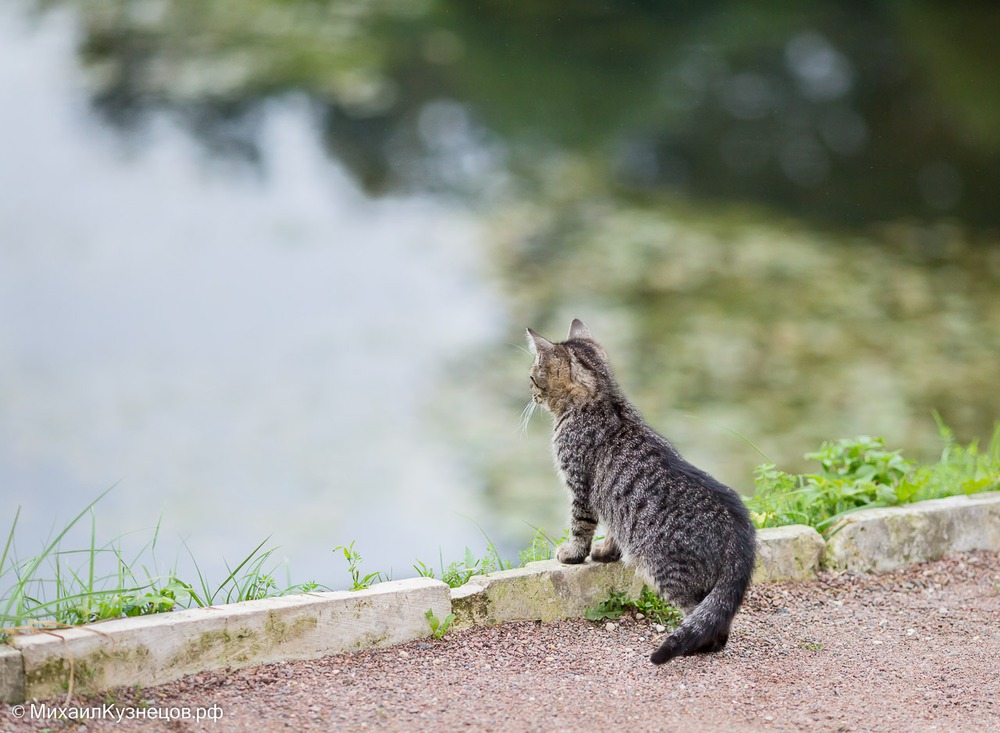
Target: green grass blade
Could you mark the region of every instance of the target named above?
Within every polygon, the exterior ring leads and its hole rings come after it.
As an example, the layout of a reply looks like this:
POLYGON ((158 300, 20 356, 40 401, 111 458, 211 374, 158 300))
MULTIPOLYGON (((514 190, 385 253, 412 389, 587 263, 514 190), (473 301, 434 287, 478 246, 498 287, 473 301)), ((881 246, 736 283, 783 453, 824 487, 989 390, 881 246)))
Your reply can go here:
POLYGON ((13 605, 15 598, 19 597, 18 588, 23 589, 26 584, 31 581, 46 558, 55 551, 61 541, 80 520, 86 514, 118 484, 114 484, 100 494, 92 501, 64 527, 62 531, 46 546, 39 555, 29 562, 27 567, 23 574, 19 577, 13 593, 2 613, 3 616, 10 616, 10 610, 13 605))
POLYGON ((0 579, 7 573, 7 560, 10 555, 11 548, 13 547, 13 542, 21 508, 20 505, 16 510, 14 518, 4 546, 3 552, 0 555, 0 579))
MULTIPOLYGON (((270 535, 260 543, 237 565, 235 569, 231 570, 226 579, 220 584, 215 593, 212 594, 212 600, 213 604, 217 593, 221 592, 222 589, 233 580, 243 567, 254 558, 254 557, 266 543, 270 540, 270 535)), ((266 552, 265 558, 271 553, 266 552)))

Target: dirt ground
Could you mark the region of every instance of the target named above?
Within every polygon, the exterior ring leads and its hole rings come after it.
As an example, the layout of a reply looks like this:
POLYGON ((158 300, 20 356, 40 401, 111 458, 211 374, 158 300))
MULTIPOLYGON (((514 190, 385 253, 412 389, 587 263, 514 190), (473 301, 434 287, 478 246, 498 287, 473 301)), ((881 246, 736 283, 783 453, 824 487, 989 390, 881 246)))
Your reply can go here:
POLYGON ((119 691, 71 703, 73 707, 106 706, 103 720, 67 722, 13 717, 10 706, 0 709, 0 730, 210 731, 542 731, 546 733, 596 731, 1000 731, 1000 553, 972 553, 883 575, 825 575, 815 582, 754 586, 736 621, 729 646, 722 654, 678 659, 660 668, 647 662, 659 636, 647 621, 624 618, 613 628, 583 620, 548 623, 525 622, 448 634, 443 638, 301 662, 269 664, 232 671, 200 673, 160 687, 119 691), (216 720, 161 720, 153 715, 194 716, 201 713, 216 720))

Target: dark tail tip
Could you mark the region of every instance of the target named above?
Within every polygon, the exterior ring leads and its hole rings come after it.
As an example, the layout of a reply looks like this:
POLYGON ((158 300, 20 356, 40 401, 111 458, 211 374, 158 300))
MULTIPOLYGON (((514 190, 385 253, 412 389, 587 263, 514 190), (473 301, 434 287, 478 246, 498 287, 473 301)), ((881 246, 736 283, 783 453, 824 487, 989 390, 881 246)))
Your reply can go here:
POLYGON ((650 660, 653 664, 660 665, 665 663, 676 657, 681 655, 682 651, 673 636, 667 638, 659 648, 650 656, 650 660))
POLYGON ((719 652, 726 646, 730 632, 726 629, 707 642, 697 646, 698 642, 689 638, 685 640, 676 632, 666 639, 663 643, 650 657, 652 663, 658 665, 665 663, 678 656, 705 654, 719 652))

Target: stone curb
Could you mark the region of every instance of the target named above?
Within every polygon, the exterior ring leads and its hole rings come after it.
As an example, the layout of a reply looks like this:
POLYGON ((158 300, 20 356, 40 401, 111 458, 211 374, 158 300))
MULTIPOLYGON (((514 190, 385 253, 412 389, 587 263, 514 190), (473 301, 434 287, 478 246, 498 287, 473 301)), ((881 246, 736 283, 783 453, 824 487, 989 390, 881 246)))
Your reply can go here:
POLYGON ((9 646, 0 645, 0 703, 14 703, 24 701, 24 675, 22 655, 20 651, 9 646))
POLYGON ((473 577, 464 586, 452 590, 452 607, 456 617, 454 623, 456 628, 464 628, 479 624, 495 625, 509 621, 526 620, 549 621, 564 618, 583 617, 586 608, 607 599, 612 592, 624 592, 633 597, 639 593, 643 584, 631 568, 619 563, 597 563, 590 561, 575 565, 565 565, 554 559, 529 563, 524 567, 473 577))
POLYGON ((757 531, 758 545, 757 563, 753 577, 753 583, 765 582, 798 581, 814 579, 821 568, 825 546, 822 536, 812 527, 804 525, 789 525, 780 527, 762 529, 757 531))
POLYGON ((864 510, 848 515, 836 527, 826 545, 825 565, 834 570, 860 572, 884 572, 906 565, 938 559, 948 554, 978 550, 1000 550, 1000 492, 987 492, 978 495, 949 497, 896 507, 864 510))
MULTIPOLYGON (((450 589, 442 581, 420 578, 383 583, 365 590, 305 594, 105 622, 48 633, 12 636, 11 646, 0 645, 0 703, 56 697, 67 690, 71 655, 75 690, 82 692, 135 684, 154 685, 204 670, 296 659, 317 658, 353 649, 394 644, 431 635, 425 613, 430 609, 440 620, 454 612, 453 629, 518 620, 551 620, 584 616, 585 610, 616 592, 637 596, 643 580, 622 563, 565 565, 551 560, 474 578, 460 588, 450 589)), ((827 542, 811 527, 796 525, 760 530, 754 582, 812 579, 823 565, 838 570, 881 571, 971 550, 1000 550, 1000 491, 928 501, 900 507, 859 511, 845 518, 827 542)))
POLYGON ((52 698, 66 692, 72 670, 74 690, 82 693, 129 685, 151 686, 208 669, 243 666, 285 660, 317 658, 353 649, 389 645, 424 637, 432 633, 425 612, 430 609, 442 620, 452 611, 448 586, 441 581, 417 578, 384 583, 365 590, 302 594, 132 618, 116 619, 71 629, 11 637, 15 652, 22 659, 21 694, 17 696, 17 678, 2 690, 3 700, 52 698))
MULTIPOLYGON (((590 561, 576 565, 565 565, 555 560, 528 563, 525 567, 472 577, 468 583, 451 591, 454 628, 459 629, 479 624, 494 625, 510 621, 533 620, 549 621, 564 618, 578 618, 584 616, 586 609, 606 600, 614 591, 636 598, 644 582, 631 568, 620 563, 597 563, 590 561)), ((788 580, 807 580, 815 577, 821 566, 824 546, 823 539, 814 528, 802 525, 759 530, 758 535, 758 561, 754 576, 755 583, 788 580)))

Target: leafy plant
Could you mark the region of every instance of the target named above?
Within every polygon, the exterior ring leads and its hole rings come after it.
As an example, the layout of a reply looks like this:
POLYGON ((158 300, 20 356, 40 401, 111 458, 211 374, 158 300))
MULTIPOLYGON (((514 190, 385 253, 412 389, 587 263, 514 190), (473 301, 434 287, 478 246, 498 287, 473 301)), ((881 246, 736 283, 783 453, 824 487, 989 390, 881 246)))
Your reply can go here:
POLYGON ((632 605, 636 611, 640 612, 655 622, 667 626, 674 626, 680 623, 682 615, 679 611, 664 600, 651 589, 644 585, 638 598, 633 600, 632 605))
POLYGON ((681 616, 680 612, 661 598, 650 588, 644 585, 638 598, 629 598, 625 592, 612 592, 606 600, 599 603, 595 606, 585 609, 585 617, 590 621, 616 620, 629 613, 641 613, 653 621, 668 626, 675 626, 680 622, 681 616))
POLYGON ((823 469, 823 475, 830 478, 838 477, 849 478, 856 481, 889 486, 897 486, 910 470, 912 464, 901 457, 901 451, 887 451, 883 438, 860 436, 855 438, 823 443, 820 450, 806 454, 805 458, 817 460, 823 469))
POLYGON ((978 441, 974 440, 965 446, 957 443, 953 431, 942 422, 939 416, 935 414, 940 436, 944 445, 939 460, 933 464, 917 466, 907 481, 907 487, 912 493, 914 501, 959 494, 970 494, 988 491, 1000 490, 1000 422, 996 423, 991 437, 984 450, 980 449, 978 441))
POLYGON ((585 610, 585 617, 589 620, 593 621, 610 620, 616 620, 627 613, 631 610, 631 601, 624 592, 612 592, 608 598, 593 607, 587 607, 585 610))
POLYGON ((348 564, 348 571, 351 577, 352 583, 351 590, 360 590, 368 588, 373 584, 387 580, 381 571, 377 571, 361 575, 360 566, 363 560, 359 552, 353 548, 356 541, 352 541, 348 546, 338 546, 334 548, 333 552, 342 551, 348 564))
POLYGON ((890 506, 944 496, 1000 489, 1000 422, 995 428, 987 450, 981 453, 975 440, 966 446, 957 444, 951 431, 937 418, 940 432, 945 445, 940 461, 929 465, 916 465, 903 458, 900 451, 887 449, 882 438, 866 436, 824 443, 818 451, 806 454, 805 458, 819 461, 821 472, 810 474, 792 475, 781 471, 772 463, 761 464, 755 471, 756 494, 745 501, 758 528, 797 523, 809 524, 825 532, 831 531, 843 516, 859 509, 890 506))
POLYGON ((425 614, 431 629, 433 637, 440 640, 448 631, 456 616, 450 612, 442 621, 435 615, 432 609, 428 609, 425 614))

